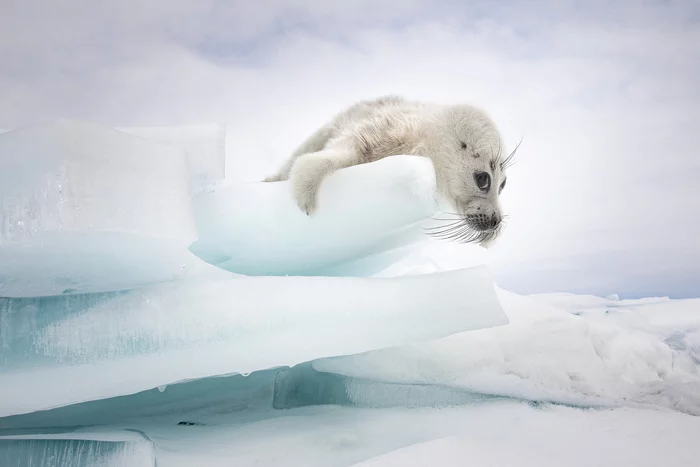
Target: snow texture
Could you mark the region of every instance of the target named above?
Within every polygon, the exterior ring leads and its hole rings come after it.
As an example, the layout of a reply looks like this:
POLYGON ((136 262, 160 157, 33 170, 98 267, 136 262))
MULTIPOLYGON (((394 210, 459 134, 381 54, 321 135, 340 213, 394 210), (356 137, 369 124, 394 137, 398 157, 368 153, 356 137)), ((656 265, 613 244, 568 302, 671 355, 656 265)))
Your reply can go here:
POLYGON ((204 463, 211 467, 238 465, 327 467, 364 466, 496 466, 540 467, 547 466, 616 467, 625 466, 656 467, 662 465, 695 467, 700 454, 697 437, 700 432, 700 419, 682 414, 662 411, 626 409, 598 411, 556 407, 533 408, 525 404, 507 402, 445 409, 354 409, 319 407, 312 410, 297 410, 264 420, 230 426, 196 426, 187 431, 164 427, 152 429, 152 435, 162 440, 157 448, 158 466, 175 467, 204 463))
MULTIPOLYGON (((434 432, 430 441, 419 442, 355 464, 355 467, 455 467, 467 465, 536 467, 549 466, 585 467, 594 466, 643 466, 654 467, 663 465, 688 466, 696 465, 700 450, 692 440, 700 431, 700 419, 672 413, 636 410, 596 411, 580 411, 559 407, 540 410, 504 404, 486 407, 477 407, 470 410, 447 414, 443 423, 449 425, 447 429, 437 428, 437 414, 429 412, 407 415, 406 419, 397 413, 394 427, 401 427, 400 422, 432 424, 434 432)), ((387 424, 391 417, 383 414, 388 420, 382 420, 382 416, 375 417, 387 424)))
MULTIPOLYGON (((394 384, 432 385, 494 395, 578 405, 604 406, 646 404, 667 407, 700 416, 700 368, 697 330, 700 326, 700 300, 663 300, 613 301, 588 297, 570 296, 568 309, 553 307, 546 302, 556 300, 562 305, 561 297, 523 297, 499 289, 499 295, 510 322, 508 326, 456 334, 443 339, 357 355, 318 360, 312 364, 315 370, 366 380, 394 384), (603 303, 610 307, 578 308, 603 303)), ((356 396, 372 401, 372 386, 365 384, 368 389, 356 396)))
POLYGON ((192 423, 163 423, 158 419, 146 419, 129 423, 133 429, 143 432, 154 441, 157 466, 162 467, 204 465, 211 467, 238 465, 328 467, 459 466, 463 465, 537 467, 551 466, 654 467, 665 465, 695 467, 700 456, 700 446, 697 441, 700 430, 700 418, 666 410, 624 408, 611 410, 585 410, 549 405, 534 406, 512 400, 440 409, 362 409, 325 406, 287 410, 257 418, 252 414, 228 414, 216 413, 192 423))

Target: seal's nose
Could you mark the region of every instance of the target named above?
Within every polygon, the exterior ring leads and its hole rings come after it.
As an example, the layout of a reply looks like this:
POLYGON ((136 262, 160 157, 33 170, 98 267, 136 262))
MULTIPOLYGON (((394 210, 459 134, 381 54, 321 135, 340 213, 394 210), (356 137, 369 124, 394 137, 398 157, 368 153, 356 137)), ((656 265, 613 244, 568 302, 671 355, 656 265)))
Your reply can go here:
POLYGON ((491 230, 496 228, 501 222, 501 218, 502 217, 495 213, 490 216, 483 214, 472 215, 467 217, 470 222, 472 226, 479 230, 491 230))
POLYGON ((491 229, 495 228, 501 223, 502 217, 495 213, 490 217, 490 219, 488 223, 488 227, 491 229))

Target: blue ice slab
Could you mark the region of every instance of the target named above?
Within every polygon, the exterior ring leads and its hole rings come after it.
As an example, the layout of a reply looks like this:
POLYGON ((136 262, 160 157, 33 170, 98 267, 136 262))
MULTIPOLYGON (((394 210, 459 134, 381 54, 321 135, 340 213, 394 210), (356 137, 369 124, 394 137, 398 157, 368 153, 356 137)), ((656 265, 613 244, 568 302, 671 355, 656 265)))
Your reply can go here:
POLYGON ((89 434, 76 434, 32 435, 0 437, 0 466, 15 467, 156 467, 156 458, 153 445, 150 441, 126 432, 117 432, 114 440, 104 433, 93 437, 89 434))
POLYGON ((42 433, 48 430, 72 430, 84 427, 122 426, 135 428, 144 423, 176 426, 205 421, 210 422, 213 417, 224 416, 229 419, 251 413, 261 413, 272 409, 277 376, 280 369, 270 369, 252 373, 248 376, 238 375, 218 376, 192 380, 142 391, 132 394, 85 402, 23 414, 0 418, 0 435, 28 433, 42 433))
POLYGON ((414 156, 394 156, 371 163, 339 170, 325 180, 318 194, 318 209, 310 217, 295 204, 289 182, 236 184, 199 195, 193 200, 194 212, 199 238, 189 249, 206 261, 233 272, 250 275, 322 275, 333 267, 427 238, 423 226, 435 212, 441 201, 437 195, 434 169, 430 159, 414 156))
POLYGON ((489 402, 499 398, 441 385, 399 384, 354 378, 338 374, 322 372, 313 368, 312 361, 294 366, 258 371, 247 376, 237 375, 204 378, 175 384, 123 396, 85 402, 46 410, 0 418, 0 435, 74 429, 87 426, 94 427, 120 426, 135 429, 145 425, 174 426, 199 426, 214 425, 222 421, 228 424, 247 422, 276 416, 277 411, 307 406, 330 405, 379 408, 394 407, 441 407, 489 402))
POLYGON ((329 356, 347 355, 447 336, 459 332, 507 324, 508 320, 497 297, 489 270, 483 266, 440 273, 391 278, 289 277, 243 277, 181 281, 116 293, 25 299, 0 298, 0 417, 79 402, 130 394, 183 380, 287 366, 329 356))
POLYGON ((154 142, 92 123, 72 120, 59 121, 21 128, 0 135, 0 297, 28 297, 75 293, 90 293, 120 290, 183 277, 201 262, 187 249, 197 236, 192 209, 189 170, 185 150, 180 147, 154 142))

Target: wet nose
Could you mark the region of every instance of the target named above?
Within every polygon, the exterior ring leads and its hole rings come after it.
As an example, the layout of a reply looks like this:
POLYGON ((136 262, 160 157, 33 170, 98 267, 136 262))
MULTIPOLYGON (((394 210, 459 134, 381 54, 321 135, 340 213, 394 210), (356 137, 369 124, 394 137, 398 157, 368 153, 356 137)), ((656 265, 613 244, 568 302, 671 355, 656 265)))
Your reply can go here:
POLYGON ((488 222, 488 227, 491 229, 495 228, 499 225, 501 221, 501 217, 495 213, 493 213, 488 222))
POLYGON ((502 219, 498 214, 494 213, 490 216, 484 214, 480 214, 468 216, 470 223, 480 230, 490 230, 496 228, 500 223, 502 219))

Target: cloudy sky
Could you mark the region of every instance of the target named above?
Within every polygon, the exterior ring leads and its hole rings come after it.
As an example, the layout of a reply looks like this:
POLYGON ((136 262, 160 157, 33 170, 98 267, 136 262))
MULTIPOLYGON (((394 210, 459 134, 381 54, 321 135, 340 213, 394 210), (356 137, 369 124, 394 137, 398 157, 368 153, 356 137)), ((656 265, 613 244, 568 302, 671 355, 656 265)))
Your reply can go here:
POLYGON ((0 127, 7 128, 56 117, 88 118, 110 125, 167 125, 220 121, 229 125, 227 176, 234 180, 257 180, 267 175, 309 132, 353 100, 391 93, 441 102, 472 102, 490 111, 511 146, 524 139, 502 200, 510 216, 507 232, 492 252, 493 269, 501 286, 520 292, 565 291, 628 295, 700 296, 700 85, 700 3, 695 0, 572 1, 566 0, 481 1, 435 0, 340 1, 210 0, 96 1, 87 0, 0 0, 0 127))

